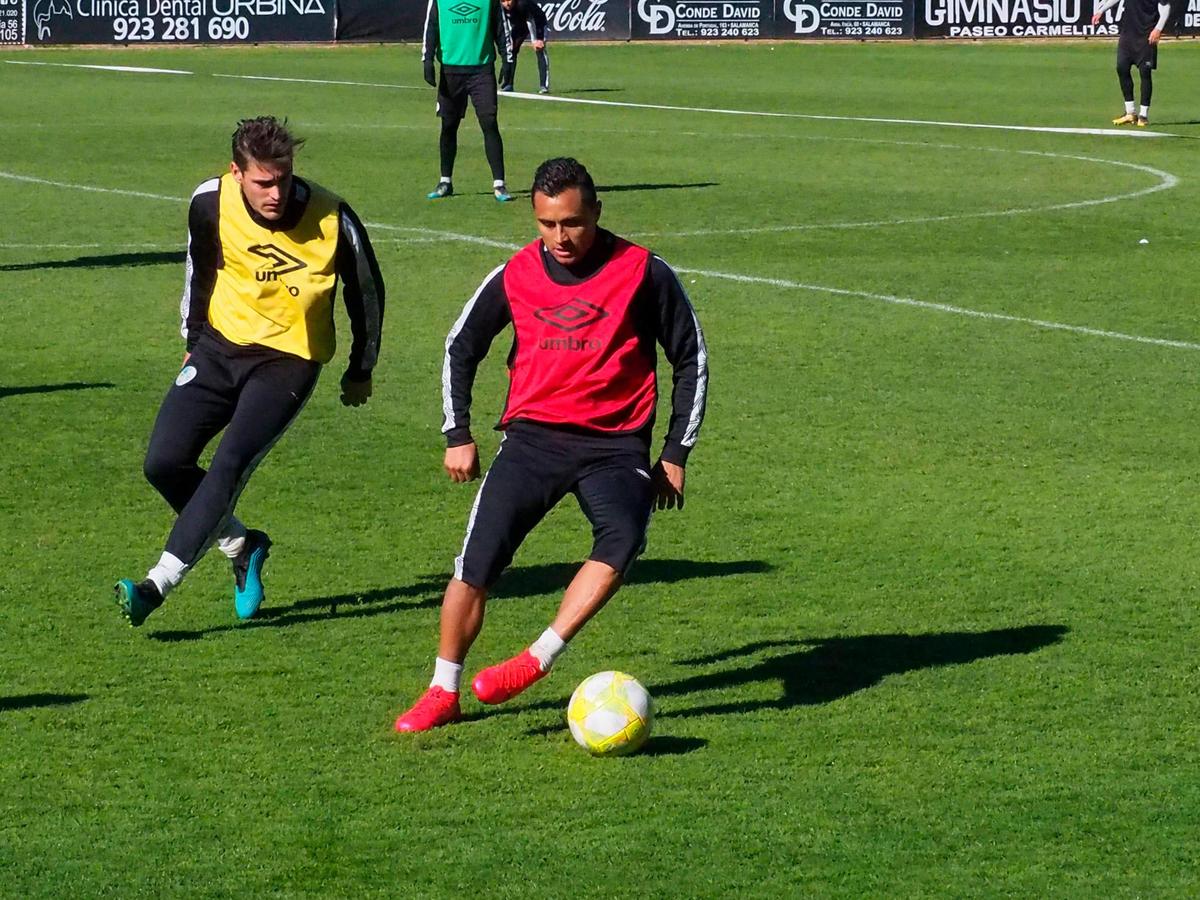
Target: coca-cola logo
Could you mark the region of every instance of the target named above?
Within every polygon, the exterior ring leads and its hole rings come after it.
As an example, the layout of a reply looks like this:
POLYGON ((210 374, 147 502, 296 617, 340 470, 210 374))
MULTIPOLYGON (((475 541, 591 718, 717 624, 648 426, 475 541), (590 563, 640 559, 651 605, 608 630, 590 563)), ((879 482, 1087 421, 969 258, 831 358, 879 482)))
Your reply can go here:
POLYGON ((549 27, 554 31, 587 32, 604 32, 606 28, 606 5, 609 0, 553 0, 539 4, 547 17, 549 27))

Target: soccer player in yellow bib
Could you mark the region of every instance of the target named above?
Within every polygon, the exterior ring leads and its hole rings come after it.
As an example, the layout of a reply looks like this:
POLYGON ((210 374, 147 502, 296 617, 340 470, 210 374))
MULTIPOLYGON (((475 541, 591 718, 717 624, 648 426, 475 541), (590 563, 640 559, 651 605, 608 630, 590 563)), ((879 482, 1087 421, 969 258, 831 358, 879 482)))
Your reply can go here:
POLYGON ((385 288, 364 226, 345 201, 320 186, 293 174, 293 155, 303 142, 272 116, 240 121, 233 136, 230 172, 203 182, 191 196, 185 286, 180 306, 186 349, 183 364, 159 411, 144 462, 144 475, 178 514, 162 554, 141 582, 123 578, 115 587, 118 608, 131 626, 140 626, 214 543, 233 565, 235 613, 244 620, 255 615, 263 599, 262 568, 272 543, 264 532, 249 529, 233 515, 237 498, 257 465, 292 422, 311 395, 322 366, 334 357, 333 301, 340 280, 352 331, 349 365, 341 379, 341 401, 348 406, 364 405, 372 394, 372 372, 379 353, 385 288), (203 449, 224 428, 208 470, 197 465, 203 449))

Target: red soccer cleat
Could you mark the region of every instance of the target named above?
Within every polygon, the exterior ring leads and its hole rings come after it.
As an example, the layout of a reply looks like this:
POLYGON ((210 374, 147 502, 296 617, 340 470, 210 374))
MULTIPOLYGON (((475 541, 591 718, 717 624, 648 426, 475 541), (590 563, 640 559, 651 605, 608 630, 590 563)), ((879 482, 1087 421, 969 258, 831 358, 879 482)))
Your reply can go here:
POLYGON ((484 704, 497 704, 502 703, 518 695, 547 674, 542 668, 539 660, 527 649, 519 655, 496 665, 484 669, 475 677, 472 687, 477 698, 484 704))
POLYGON ((462 716, 459 703, 459 695, 435 686, 428 689, 408 711, 395 721, 395 730, 399 732, 418 732, 425 731, 460 720, 462 716))

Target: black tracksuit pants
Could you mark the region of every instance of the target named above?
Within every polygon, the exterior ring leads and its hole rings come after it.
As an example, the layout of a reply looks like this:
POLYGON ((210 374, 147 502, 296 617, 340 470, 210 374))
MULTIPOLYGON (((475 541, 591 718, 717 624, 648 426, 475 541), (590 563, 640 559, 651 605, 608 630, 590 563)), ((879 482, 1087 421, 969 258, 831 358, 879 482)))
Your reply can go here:
POLYGON ((309 398, 319 375, 321 364, 262 346, 236 346, 211 331, 205 331, 161 404, 144 461, 144 475, 178 514, 165 549, 190 567, 196 563, 218 536, 232 514, 241 491, 258 463, 286 430, 309 398), (204 448, 221 430, 225 430, 207 470, 197 465, 204 448))

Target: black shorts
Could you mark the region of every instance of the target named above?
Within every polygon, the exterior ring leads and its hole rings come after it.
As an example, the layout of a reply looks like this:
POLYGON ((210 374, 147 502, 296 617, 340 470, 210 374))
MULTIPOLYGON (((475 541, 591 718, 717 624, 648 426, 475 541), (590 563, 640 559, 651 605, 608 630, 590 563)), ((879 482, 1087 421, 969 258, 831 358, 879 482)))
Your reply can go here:
POLYGON ((645 548, 646 533, 655 497, 652 482, 648 447, 643 438, 635 435, 611 436, 572 433, 528 423, 513 423, 507 430, 499 451, 480 486, 470 516, 462 551, 455 561, 455 577, 475 587, 490 588, 510 562, 525 537, 567 493, 573 493, 592 527, 593 547, 588 559, 606 564, 624 574, 645 548))
POLYGON ((1142 35, 1130 32, 1124 32, 1119 35, 1117 54, 1117 69, 1124 71, 1131 67, 1147 67, 1152 70, 1157 68, 1157 45, 1150 43, 1147 35, 1142 35))
POLYGON ((445 119, 461 120, 465 115, 469 98, 478 118, 495 117, 498 107, 496 75, 492 65, 472 71, 449 71, 443 66, 439 79, 437 97, 437 115, 445 119))

